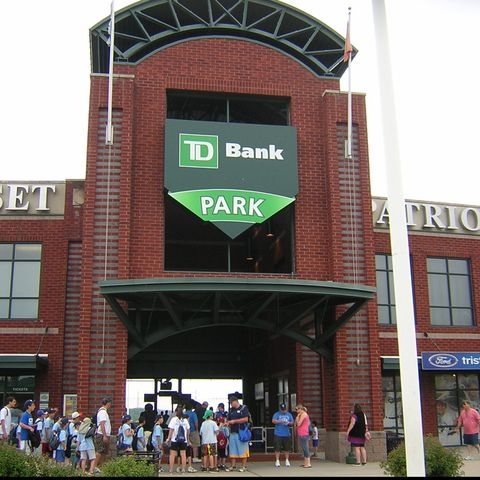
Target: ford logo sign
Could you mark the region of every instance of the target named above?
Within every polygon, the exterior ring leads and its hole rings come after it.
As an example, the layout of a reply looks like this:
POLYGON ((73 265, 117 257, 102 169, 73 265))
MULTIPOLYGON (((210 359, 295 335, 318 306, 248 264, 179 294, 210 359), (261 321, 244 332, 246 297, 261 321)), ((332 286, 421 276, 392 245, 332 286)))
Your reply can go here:
POLYGON ((454 355, 448 354, 435 354, 428 357, 428 362, 433 366, 440 368, 452 368, 458 363, 458 359, 454 355))

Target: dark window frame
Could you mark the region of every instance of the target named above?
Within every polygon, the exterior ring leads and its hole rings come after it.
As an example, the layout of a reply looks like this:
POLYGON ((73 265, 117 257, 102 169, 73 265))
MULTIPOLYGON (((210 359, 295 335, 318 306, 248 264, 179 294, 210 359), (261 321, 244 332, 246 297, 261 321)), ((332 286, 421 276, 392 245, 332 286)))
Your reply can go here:
POLYGON ((430 322, 432 326, 451 327, 465 327, 469 328, 476 325, 475 316, 475 312, 473 304, 472 275, 470 259, 454 257, 429 256, 427 259, 427 274, 429 293, 429 300, 430 322), (460 307, 452 305, 452 276, 459 277, 467 277, 469 285, 468 294, 469 292, 470 307, 460 307), (432 300, 430 294, 431 276, 443 276, 446 278, 447 286, 447 292, 448 305, 432 305, 432 300), (454 317, 453 312, 460 310, 468 310, 471 315, 471 324, 467 325, 463 324, 454 323, 454 317), (432 309, 442 309, 448 311, 449 319, 449 324, 447 325, 440 323, 434 323, 434 319, 432 313, 432 309), (445 272, 431 272, 429 268, 429 259, 436 260, 441 260, 445 261, 445 272), (465 262, 467 273, 460 273, 450 272, 450 261, 460 261, 465 262))
POLYGON ((0 259, 0 263, 9 263, 11 264, 9 296, 5 297, 5 296, 0 297, 0 300, 8 300, 8 313, 6 317, 0 317, 0 321, 11 320, 17 321, 18 320, 37 320, 40 307, 41 268, 42 263, 43 245, 39 242, 0 242, 0 245, 9 245, 13 246, 11 259, 0 259), (33 263, 35 262, 40 264, 38 283, 38 296, 34 297, 23 297, 13 296, 15 264, 18 263, 33 263), (36 300, 37 304, 36 315, 33 317, 12 317, 12 304, 14 300, 36 300), (16 259, 16 247, 20 245, 29 245, 40 246, 40 257, 37 259, 16 259))
POLYGON ((383 274, 385 282, 386 282, 387 290, 388 303, 379 303, 379 299, 377 294, 377 307, 378 323, 382 325, 396 325, 395 310, 395 303, 392 303, 392 298, 394 293, 393 288, 393 277, 391 282, 389 273, 393 273, 393 265, 389 269, 389 264, 391 265, 392 258, 391 254, 385 253, 375 253, 376 275, 376 283, 378 286, 378 277, 379 273, 383 274), (388 307, 388 322, 381 321, 380 308, 379 307, 388 307), (381 269, 377 268, 377 257, 383 257, 385 261, 386 269, 381 269))
POLYGON ((276 125, 291 126, 291 99, 288 97, 284 97, 241 94, 235 94, 208 92, 203 92, 183 90, 166 90, 166 103, 167 107, 166 116, 167 119, 183 119, 175 116, 170 116, 169 100, 174 97, 194 98, 207 100, 226 101, 225 110, 225 120, 204 120, 200 119, 196 120, 190 118, 184 119, 194 121, 214 121, 226 123, 243 123, 269 125, 276 125), (247 102, 253 102, 258 101, 259 105, 266 102, 273 104, 277 104, 282 105, 286 110, 285 115, 285 121, 281 123, 255 122, 242 122, 231 120, 231 103, 236 101, 247 102))

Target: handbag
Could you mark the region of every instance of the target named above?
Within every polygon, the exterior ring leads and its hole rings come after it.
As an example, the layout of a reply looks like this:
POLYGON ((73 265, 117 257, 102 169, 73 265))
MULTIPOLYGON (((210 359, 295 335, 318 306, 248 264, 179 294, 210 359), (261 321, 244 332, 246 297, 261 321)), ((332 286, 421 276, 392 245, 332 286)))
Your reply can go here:
POLYGON ((368 424, 367 419, 365 414, 364 413, 365 425, 366 426, 365 439, 366 441, 370 441, 371 439, 371 434, 368 429, 368 424))
POLYGON ((248 442, 251 440, 252 436, 251 430, 249 429, 249 425, 248 423, 243 427, 239 427, 239 440, 242 442, 248 442))

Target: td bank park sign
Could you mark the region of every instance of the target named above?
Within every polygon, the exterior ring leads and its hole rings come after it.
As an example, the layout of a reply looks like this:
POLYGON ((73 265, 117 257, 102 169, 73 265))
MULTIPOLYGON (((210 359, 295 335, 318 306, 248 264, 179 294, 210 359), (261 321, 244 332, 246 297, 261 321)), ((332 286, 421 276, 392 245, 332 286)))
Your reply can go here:
POLYGON ((176 120, 167 120, 165 136, 165 187, 173 198, 204 221, 211 222, 233 239, 254 224, 263 222, 293 202, 298 189, 296 129, 292 127, 176 120))

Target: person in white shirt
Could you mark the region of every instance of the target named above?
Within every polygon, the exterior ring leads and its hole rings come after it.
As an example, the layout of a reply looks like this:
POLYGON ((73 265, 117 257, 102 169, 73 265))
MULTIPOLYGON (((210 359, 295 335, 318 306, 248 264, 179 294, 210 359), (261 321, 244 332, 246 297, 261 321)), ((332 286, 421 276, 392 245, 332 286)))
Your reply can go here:
POLYGON ((97 432, 95 436, 95 440, 96 460, 95 458, 96 465, 95 472, 100 473, 99 467, 106 458, 108 456, 109 450, 111 430, 111 424, 108 410, 112 405, 112 398, 107 397, 102 400, 102 405, 97 413, 97 432))
POLYGON ((217 433, 219 428, 215 421, 213 421, 214 412, 207 409, 203 417, 203 422, 200 431, 202 448, 203 462, 203 468, 207 471, 219 471, 215 464, 217 452, 217 433))
POLYGON ((11 409, 16 407, 16 399, 11 396, 7 398, 7 403, 0 411, 0 440, 4 441, 8 441, 9 436, 12 425, 12 418, 11 409))
POLYGON ((168 426, 169 430, 168 438, 166 442, 170 449, 169 472, 173 474, 173 470, 176 456, 179 454, 181 458, 181 472, 185 474, 186 466, 186 451, 189 444, 189 428, 190 428, 188 419, 184 418, 183 409, 182 407, 178 407, 175 412, 176 416, 171 419, 168 426))

